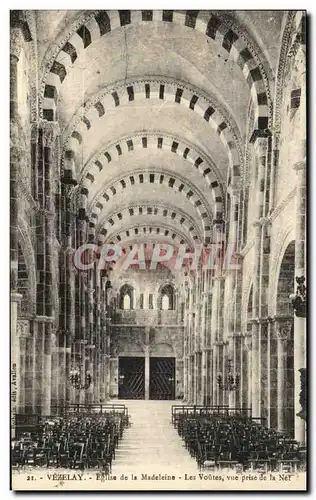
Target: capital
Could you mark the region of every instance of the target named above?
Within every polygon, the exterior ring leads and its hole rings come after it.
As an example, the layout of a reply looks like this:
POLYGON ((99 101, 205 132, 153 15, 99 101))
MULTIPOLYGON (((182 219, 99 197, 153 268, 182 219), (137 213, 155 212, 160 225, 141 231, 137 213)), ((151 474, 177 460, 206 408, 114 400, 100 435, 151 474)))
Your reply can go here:
POLYGON ((39 125, 43 132, 43 143, 44 147, 52 147, 56 139, 60 132, 59 125, 57 122, 51 122, 44 120, 42 120, 39 125))
POLYGON ((293 320, 285 320, 284 322, 278 321, 276 323, 276 335, 277 339, 281 341, 285 341, 289 339, 291 334, 291 331, 293 327, 293 320))

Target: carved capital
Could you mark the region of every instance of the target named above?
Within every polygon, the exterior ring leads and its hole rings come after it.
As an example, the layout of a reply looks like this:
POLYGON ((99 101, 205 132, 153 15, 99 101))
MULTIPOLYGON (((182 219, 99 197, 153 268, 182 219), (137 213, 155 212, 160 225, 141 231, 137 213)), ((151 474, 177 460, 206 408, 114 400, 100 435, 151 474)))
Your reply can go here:
POLYGON ((14 146, 10 148, 10 161, 13 163, 18 163, 22 160, 23 156, 23 151, 18 147, 14 146))
POLYGON ((26 338, 30 336, 30 325, 28 320, 18 320, 17 323, 17 337, 24 338, 26 338))
POLYGON ((45 120, 40 121, 40 126, 43 131, 43 145, 46 147, 52 147, 56 139, 60 132, 59 125, 57 122, 49 122, 45 120))
POLYGON ((276 335, 277 339, 281 341, 285 341, 289 339, 291 334, 291 332, 293 325, 293 320, 287 320, 283 322, 277 321, 276 324, 276 335))

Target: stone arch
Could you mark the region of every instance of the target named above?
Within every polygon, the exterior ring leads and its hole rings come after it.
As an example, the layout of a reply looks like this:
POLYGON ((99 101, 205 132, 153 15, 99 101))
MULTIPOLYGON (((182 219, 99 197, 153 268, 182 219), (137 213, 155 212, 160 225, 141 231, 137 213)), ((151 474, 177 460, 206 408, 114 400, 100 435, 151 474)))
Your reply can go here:
POLYGON ((134 310, 136 306, 135 302, 135 288, 130 285, 125 283, 125 284, 120 287, 119 292, 119 308, 124 310, 128 309, 129 310, 134 310), (128 300, 125 299, 127 298, 128 300), (127 306, 128 303, 128 308, 127 306))
POLYGON ((144 132, 131 136, 125 137, 109 145, 91 159, 83 170, 80 186, 87 189, 92 185, 96 185, 98 180, 98 174, 109 165, 112 161, 116 161, 125 154, 133 152, 140 149, 155 149, 162 152, 167 151, 171 152, 182 158, 196 169, 205 180, 206 184, 212 190, 213 200, 217 204, 218 210, 224 211, 224 203, 223 182, 221 175, 213 161, 208 158, 194 146, 183 140, 177 137, 173 137, 163 133, 148 133, 144 132))
MULTIPOLYGON (((277 311, 277 302, 278 280, 281 265, 283 256, 287 248, 291 241, 295 240, 295 234, 294 230, 292 226, 287 226, 285 229, 281 230, 277 238, 276 249, 272 261, 270 278, 269 282, 268 301, 268 307, 269 315, 272 316, 276 315, 277 311)), ((292 287, 292 289, 290 293, 294 292, 292 287)), ((294 286, 294 279, 293 281, 293 288, 294 286)))
POLYGON ((282 259, 279 266, 279 270, 277 282, 276 305, 276 313, 279 317, 279 315, 290 315, 293 313, 291 304, 289 300, 289 295, 294 292, 295 270, 295 240, 292 240, 287 246, 283 254, 282 259))
POLYGON ((159 290, 157 296, 157 308, 160 310, 175 310, 176 308, 176 291, 173 283, 163 283, 159 288, 159 290), (167 298, 167 302, 166 303, 165 298, 167 298))
POLYGON ((281 128, 282 105, 286 74, 289 64, 289 60, 299 45, 301 44, 305 45, 305 22, 306 24, 305 13, 302 11, 291 11, 287 13, 287 19, 283 29, 281 47, 278 64, 277 71, 274 102, 274 116, 273 118, 274 128, 276 132, 280 132, 281 128))
POLYGON ((61 86, 68 72, 81 54, 89 45, 115 29, 123 27, 130 24, 135 25, 152 21, 158 21, 177 24, 200 31, 216 44, 221 45, 227 52, 229 59, 238 65, 249 87, 254 104, 256 116, 256 129, 261 130, 268 128, 269 120, 269 102, 270 96, 267 76, 263 65, 253 44, 240 27, 234 25, 232 19, 228 22, 219 12, 158 10, 136 11, 125 10, 117 11, 100 11, 92 12, 92 13, 70 28, 69 32, 60 44, 57 52, 47 64, 46 73, 43 78, 41 91, 42 95, 42 110, 43 118, 51 121, 55 119, 56 102, 57 102, 61 86))
POLYGON ((109 234, 109 229, 113 228, 122 221, 129 220, 142 214, 146 215, 146 219, 149 216, 161 216, 165 220, 182 226, 185 232, 188 232, 194 241, 202 241, 202 236, 193 218, 192 218, 183 211, 173 205, 167 204, 162 204, 156 205, 151 202, 144 202, 126 206, 117 211, 111 213, 106 216, 106 220, 103 219, 95 229, 97 235, 102 229, 104 237, 109 234))
MULTIPOLYGON (((166 224, 154 224, 150 225, 146 224, 133 226, 129 225, 127 229, 121 230, 111 235, 109 243, 112 244, 117 244, 124 243, 124 239, 128 238, 139 237, 146 237, 146 235, 151 235, 156 234, 158 238, 159 235, 164 236, 169 238, 179 245, 186 244, 190 247, 192 243, 186 234, 173 227, 166 224)), ((130 244, 130 251, 134 247, 130 244)))
MULTIPOLYGON (((188 199, 195 208, 202 220, 204 231, 204 240, 206 244, 211 242, 212 229, 210 225, 212 218, 208 203, 204 196, 196 187, 192 185, 190 181, 186 180, 181 176, 175 174, 167 170, 159 170, 148 170, 144 172, 141 170, 135 170, 125 174, 123 178, 118 178, 107 185, 96 195, 91 203, 91 220, 97 224, 99 215, 103 209, 106 202, 118 193, 123 191, 128 186, 132 186, 136 184, 163 184, 172 190, 176 190, 188 199)), ((82 210, 86 211, 89 193, 87 189, 81 189, 81 205, 85 208, 82 210)), ((222 220, 223 213, 216 210, 216 203, 214 217, 218 220, 222 220)))
POLYGON ((106 88, 100 92, 83 107, 79 109, 67 129, 67 135, 64 142, 62 157, 74 156, 78 153, 88 131, 99 126, 99 119, 106 115, 110 111, 134 101, 142 101, 146 102, 152 98, 164 102, 173 102, 182 106, 192 112, 196 113, 209 123, 213 130, 219 137, 227 153, 230 166, 232 171, 240 171, 242 167, 243 156, 242 151, 242 140, 237 124, 231 116, 223 110, 221 105, 211 97, 200 90, 188 85, 187 83, 165 77, 156 77, 151 79, 126 81, 116 83, 115 87, 111 86, 106 88))
POLYGON ((164 341, 156 341, 151 344, 149 353, 151 357, 156 357, 154 356, 161 357, 175 357, 175 351, 173 346, 171 343, 164 341))
POLYGON ((125 339, 124 342, 120 342, 117 347, 117 355, 120 357, 143 357, 145 356, 145 352, 144 347, 142 343, 136 340, 133 340, 125 339))

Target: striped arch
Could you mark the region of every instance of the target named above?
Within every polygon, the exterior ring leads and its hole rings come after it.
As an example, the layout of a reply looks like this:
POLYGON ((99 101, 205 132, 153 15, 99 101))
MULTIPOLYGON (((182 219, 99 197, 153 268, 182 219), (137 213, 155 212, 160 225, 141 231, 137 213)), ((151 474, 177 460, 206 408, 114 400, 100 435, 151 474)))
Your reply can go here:
POLYGON ((151 99, 157 99, 176 103, 196 113, 209 123, 213 130, 217 133, 227 152, 231 169, 241 169, 242 159, 241 139, 237 125, 221 111, 219 104, 203 93, 181 82, 157 77, 153 79, 134 81, 127 83, 118 84, 101 92, 82 108, 78 111, 70 128, 64 147, 64 156, 74 158, 79 151, 87 133, 94 128, 99 128, 99 119, 112 110, 123 104, 125 105, 135 100, 139 101, 151 99))
POLYGON ((43 118, 51 121, 55 119, 56 106, 61 85, 65 79, 71 67, 89 45, 115 29, 131 24, 135 25, 152 21, 158 21, 185 26, 199 31, 221 46, 227 51, 228 59, 233 61, 239 66, 250 89, 255 111, 255 129, 262 130, 268 129, 269 115, 269 99, 268 88, 265 83, 267 80, 263 66, 251 44, 244 33, 230 22, 226 23, 221 14, 208 11, 188 11, 158 10, 132 11, 128 10, 112 11, 101 10, 93 13, 76 31, 72 32, 63 40, 64 44, 59 52, 49 64, 49 69, 43 80, 43 118))
POLYGON ((155 205, 149 202, 131 205, 124 207, 119 211, 113 212, 107 215, 96 227, 94 222, 90 222, 88 232, 90 241, 95 241, 95 234, 102 234, 102 238, 111 238, 111 233, 117 224, 122 224, 122 222, 129 221, 135 217, 144 216, 149 217, 156 216, 168 221, 170 226, 178 224, 181 227, 185 234, 189 234, 192 241, 201 242, 203 238, 202 238, 199 230, 193 218, 192 218, 183 211, 172 205, 163 204, 155 205))
MULTIPOLYGON (((182 193, 193 204, 202 220, 204 231, 204 243, 210 243, 212 231, 211 226, 212 215, 207 202, 202 193, 188 181, 170 171, 164 170, 148 170, 145 172, 138 170, 125 174, 125 176, 114 181, 95 196, 90 208, 91 216, 90 220, 97 224, 100 215, 109 199, 121 192, 128 187, 137 184, 156 184, 166 186, 172 190, 182 193)), ((89 192, 87 188, 81 188, 78 194, 80 198, 79 201, 79 216, 84 219, 87 214, 89 192)), ((223 214, 218 208, 216 202, 214 205, 214 214, 216 219, 222 220, 223 214)))
POLYGON ((88 164, 84 169, 81 184, 81 186, 89 190, 92 185, 97 185, 98 181, 98 174, 104 169, 110 170, 109 163, 117 160, 124 155, 139 149, 155 149, 163 151, 169 151, 183 158, 199 171, 212 191, 214 202, 217 204, 218 210, 224 213, 224 197, 220 175, 214 163, 212 162, 201 153, 197 151, 195 147, 188 143, 176 138, 162 134, 153 134, 144 133, 125 138, 106 147, 102 152, 97 154, 88 164))
POLYGON ((129 240, 134 240, 139 238, 146 239, 147 236, 153 239, 167 238, 176 245, 182 245, 187 244, 190 249, 192 246, 192 242, 188 234, 164 223, 162 224, 146 224, 133 226, 129 225, 125 228, 116 232, 109 238, 100 239, 99 244, 106 243, 113 244, 124 245, 125 249, 132 249, 133 245, 129 244, 129 240))

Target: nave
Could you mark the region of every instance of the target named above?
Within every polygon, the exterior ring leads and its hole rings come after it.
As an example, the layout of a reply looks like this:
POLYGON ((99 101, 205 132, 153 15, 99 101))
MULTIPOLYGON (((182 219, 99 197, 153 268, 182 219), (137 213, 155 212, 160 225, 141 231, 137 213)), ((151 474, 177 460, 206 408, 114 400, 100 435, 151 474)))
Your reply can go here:
POLYGON ((248 469, 260 466, 261 459, 271 470, 289 458, 291 470, 304 464, 308 418, 306 347, 307 332, 306 203, 306 24, 304 11, 54 10, 15 10, 10 14, 10 211, 11 359, 11 436, 17 471, 30 467, 119 472, 140 463, 164 470, 164 463, 193 475, 207 462, 216 471, 224 457, 248 469), (242 458, 223 448, 222 437, 230 445, 237 426, 243 435, 242 458), (185 406, 183 423, 171 424, 172 401, 185 406), (269 440, 278 448, 279 463, 274 466, 269 440), (128 410, 131 426, 117 407, 121 402, 128 410), (88 412, 93 405, 107 407, 106 413, 88 412), (37 429, 18 428, 29 419, 37 429), (249 432, 255 441, 253 450, 249 449, 249 432), (197 415, 193 409, 210 407, 197 415))
POLYGON ((42 424, 29 428, 29 432, 16 432, 19 436, 13 445, 12 464, 16 473, 41 474, 51 478, 70 477, 86 473, 89 480, 94 476, 103 483, 106 490, 110 482, 113 490, 113 481, 141 481, 143 490, 145 482, 166 481, 170 482, 183 481, 205 481, 205 478, 220 477, 224 474, 242 478, 251 475, 257 477, 272 473, 289 479, 306 470, 306 448, 291 438, 266 427, 243 412, 231 410, 227 407, 206 407, 194 405, 180 405, 175 401, 121 401, 119 405, 115 400, 106 405, 76 408, 70 413, 44 420, 42 424))

